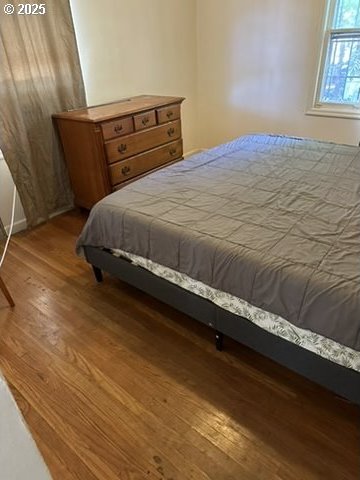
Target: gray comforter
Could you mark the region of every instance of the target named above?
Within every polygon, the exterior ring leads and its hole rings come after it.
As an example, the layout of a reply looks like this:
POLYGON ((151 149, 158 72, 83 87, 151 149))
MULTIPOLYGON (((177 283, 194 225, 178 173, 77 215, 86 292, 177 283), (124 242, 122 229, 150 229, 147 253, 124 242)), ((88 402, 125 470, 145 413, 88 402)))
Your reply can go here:
POLYGON ((84 245, 120 249, 142 256, 181 272, 208 285, 241 298, 258 307, 283 317, 295 325, 315 332, 360 351, 360 148, 289 137, 255 135, 243 137, 195 156, 143 178, 100 201, 93 209, 77 244, 78 254, 84 245))

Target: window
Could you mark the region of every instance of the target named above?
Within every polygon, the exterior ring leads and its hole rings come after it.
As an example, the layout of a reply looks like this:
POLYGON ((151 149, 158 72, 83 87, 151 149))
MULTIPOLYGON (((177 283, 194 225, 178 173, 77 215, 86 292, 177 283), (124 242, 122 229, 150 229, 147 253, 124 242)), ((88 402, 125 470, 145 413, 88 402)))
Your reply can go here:
POLYGON ((360 0, 329 0, 324 32, 322 51, 316 89, 314 106, 310 113, 339 116, 360 118, 360 0))

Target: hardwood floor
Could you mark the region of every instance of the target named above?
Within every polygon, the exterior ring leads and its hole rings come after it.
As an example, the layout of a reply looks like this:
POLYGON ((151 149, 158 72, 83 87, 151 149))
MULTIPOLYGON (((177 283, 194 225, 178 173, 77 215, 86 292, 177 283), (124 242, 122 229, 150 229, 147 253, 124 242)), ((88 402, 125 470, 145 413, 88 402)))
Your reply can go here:
POLYGON ((0 368, 5 376, 55 480, 79 479, 170 480, 354 480, 360 477, 360 442, 359 409, 327 391, 228 339, 223 353, 215 351, 213 333, 205 327, 129 286, 107 276, 102 284, 96 284, 88 265, 74 255, 74 242, 85 220, 79 212, 69 212, 30 232, 15 236, 2 274, 14 297, 16 307, 11 311, 4 297, 0 297, 0 368))

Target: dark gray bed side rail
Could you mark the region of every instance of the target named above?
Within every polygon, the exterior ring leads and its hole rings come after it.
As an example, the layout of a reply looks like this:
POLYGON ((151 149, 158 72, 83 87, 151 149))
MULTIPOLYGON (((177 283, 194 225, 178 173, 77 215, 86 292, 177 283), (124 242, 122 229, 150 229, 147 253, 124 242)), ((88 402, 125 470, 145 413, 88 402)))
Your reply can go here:
POLYGON ((92 247, 84 247, 86 259, 94 268, 97 280, 101 281, 101 269, 141 290, 214 329, 217 333, 216 338, 217 348, 222 349, 222 335, 226 335, 267 357, 315 382, 360 406, 360 373, 337 364, 315 354, 299 346, 266 331, 246 319, 231 313, 202 298, 183 289, 122 258, 118 258, 106 251, 92 247))

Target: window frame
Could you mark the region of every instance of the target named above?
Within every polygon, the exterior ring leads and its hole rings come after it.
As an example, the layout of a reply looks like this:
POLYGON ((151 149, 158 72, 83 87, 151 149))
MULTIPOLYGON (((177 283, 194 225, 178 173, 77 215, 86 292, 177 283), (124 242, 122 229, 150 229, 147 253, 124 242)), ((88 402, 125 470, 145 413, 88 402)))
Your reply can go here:
POLYGON ((322 33, 320 54, 318 56, 318 63, 315 87, 311 107, 306 113, 310 115, 335 117, 360 119, 360 102, 355 104, 350 104, 325 102, 321 102, 320 97, 324 80, 324 76, 327 64, 328 55, 332 33, 337 32, 339 33, 344 32, 355 33, 360 31, 360 29, 335 29, 332 27, 338 0, 327 0, 327 4, 325 9, 322 26, 322 33))

